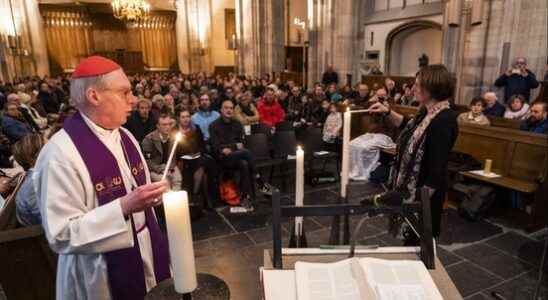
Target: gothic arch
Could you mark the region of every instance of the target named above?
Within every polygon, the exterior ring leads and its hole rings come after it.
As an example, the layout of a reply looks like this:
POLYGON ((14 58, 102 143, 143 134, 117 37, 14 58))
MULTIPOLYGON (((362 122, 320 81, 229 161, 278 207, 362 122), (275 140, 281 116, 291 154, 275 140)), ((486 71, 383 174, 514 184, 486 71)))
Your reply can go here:
MULTIPOLYGON (((424 30, 432 29, 438 31, 441 35, 442 31, 442 26, 435 22, 427 20, 415 20, 401 25, 391 30, 387 36, 386 41, 385 51, 384 70, 389 75, 394 68, 393 64, 395 60, 393 56, 393 47, 395 42, 404 35, 410 35, 419 31, 424 30)), ((399 74, 390 74, 393 75, 401 75, 399 74)), ((413 62, 417 63, 417 59, 413 62)), ((440 41, 441 44, 441 38, 440 41)))

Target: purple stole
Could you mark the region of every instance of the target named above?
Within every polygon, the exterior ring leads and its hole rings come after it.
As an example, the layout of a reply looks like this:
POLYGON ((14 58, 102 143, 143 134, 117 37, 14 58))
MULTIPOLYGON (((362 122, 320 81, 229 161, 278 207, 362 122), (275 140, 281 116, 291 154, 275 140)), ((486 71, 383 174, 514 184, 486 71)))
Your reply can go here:
MULTIPOLYGON (((100 206, 108 203, 127 194, 116 159, 107 147, 102 143, 85 122, 81 114, 77 112, 74 116, 65 121, 64 128, 76 147, 86 166, 91 178, 100 206)), ((133 219, 131 219, 134 243, 133 248, 127 248, 104 253, 106 259, 111 296, 114 300, 137 299, 144 299, 146 292, 146 288, 143 264, 137 237, 137 231, 133 219)), ((157 283, 171 277, 169 266, 169 256, 167 238, 161 231, 151 208, 145 210, 146 224, 150 234, 153 253, 154 272, 157 283)), ((122 146, 125 150, 126 159, 136 182, 139 186, 146 184, 146 176, 142 159, 138 150, 125 132, 120 130, 122 146)))

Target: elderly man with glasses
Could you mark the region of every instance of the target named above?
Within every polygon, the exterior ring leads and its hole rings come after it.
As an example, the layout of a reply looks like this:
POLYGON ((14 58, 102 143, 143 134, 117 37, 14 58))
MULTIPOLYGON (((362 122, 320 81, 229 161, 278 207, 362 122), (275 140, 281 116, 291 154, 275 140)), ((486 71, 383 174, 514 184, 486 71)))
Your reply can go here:
POLYGON ((539 84, 534 73, 527 69, 527 63, 525 57, 518 57, 511 68, 509 69, 495 81, 494 85, 498 87, 504 87, 504 101, 506 104, 513 95, 523 95, 525 99, 528 103, 530 99, 530 90, 537 88, 539 84))

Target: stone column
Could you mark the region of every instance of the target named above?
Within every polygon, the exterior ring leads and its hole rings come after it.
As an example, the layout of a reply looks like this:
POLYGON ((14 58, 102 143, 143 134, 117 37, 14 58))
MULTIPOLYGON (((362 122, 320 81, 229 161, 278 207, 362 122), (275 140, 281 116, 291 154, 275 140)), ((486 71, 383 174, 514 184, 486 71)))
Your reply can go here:
POLYGON ((267 37, 265 45, 268 50, 268 61, 266 67, 266 72, 269 73, 275 72, 277 73, 282 72, 285 68, 285 29, 286 31, 285 21, 286 17, 285 12, 285 1, 275 0, 265 0, 266 8, 266 23, 265 30, 267 33, 267 37))
POLYGON ((35 69, 36 75, 42 77, 50 74, 48 55, 44 27, 37 0, 25 0, 24 4, 25 6, 26 20, 28 24, 33 59, 35 63, 35 69))
POLYGON ((176 33, 177 55, 179 68, 180 72, 185 73, 190 73, 190 62, 189 39, 186 8, 186 1, 182 0, 177 0, 175 4, 177 16, 176 21, 176 33))
POLYGON ((208 72, 212 72, 211 59, 211 51, 209 48, 211 36, 211 10, 210 1, 196 0, 178 0, 176 3, 177 16, 176 25, 177 47, 178 64, 181 72, 185 73, 208 72))
POLYGON ((309 87, 314 83, 321 80, 321 76, 328 66, 331 64, 339 75, 339 81, 341 85, 346 83, 346 75, 351 74, 353 78, 353 83, 357 81, 359 62, 359 55, 355 52, 359 38, 359 8, 362 7, 360 0, 314 0, 308 2, 309 18, 308 22, 309 50, 308 59, 309 63, 308 76, 308 85, 309 87))
POLYGON ((237 37, 238 51, 237 55, 238 69, 238 73, 243 74, 257 76, 267 73, 283 71, 285 66, 285 5, 284 1, 274 0, 236 0, 237 37))

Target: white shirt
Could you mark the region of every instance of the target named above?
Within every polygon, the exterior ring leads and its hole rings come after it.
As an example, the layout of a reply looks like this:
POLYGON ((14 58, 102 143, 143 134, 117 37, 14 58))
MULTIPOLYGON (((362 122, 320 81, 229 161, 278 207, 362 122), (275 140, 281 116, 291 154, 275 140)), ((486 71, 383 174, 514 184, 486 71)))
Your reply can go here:
MULTIPOLYGON (((33 176, 33 180, 40 207, 45 234, 52 249, 59 254, 57 274, 57 299, 111 299, 106 260, 102 253, 134 246, 133 235, 130 221, 125 221, 120 204, 120 199, 116 199, 107 204, 99 206, 89 173, 85 164, 68 134, 62 129, 52 137, 42 150, 38 158, 33 176)), ((130 133, 125 129, 106 130, 98 126, 84 116, 84 120, 98 138, 112 153, 118 163, 126 190, 130 192, 135 182, 124 156, 119 130, 123 130, 130 138, 139 151, 141 157, 144 161, 139 145, 130 133)), ((138 235, 139 246, 142 257, 147 291, 156 285, 156 281, 153 270, 153 258, 149 231, 146 227, 138 235)), ((145 223, 144 212, 132 214, 136 228, 141 228, 145 223)), ((150 183, 150 174, 145 166, 147 184, 150 183)), ((101 163, 101 158, 97 156, 97 162, 101 163)))

